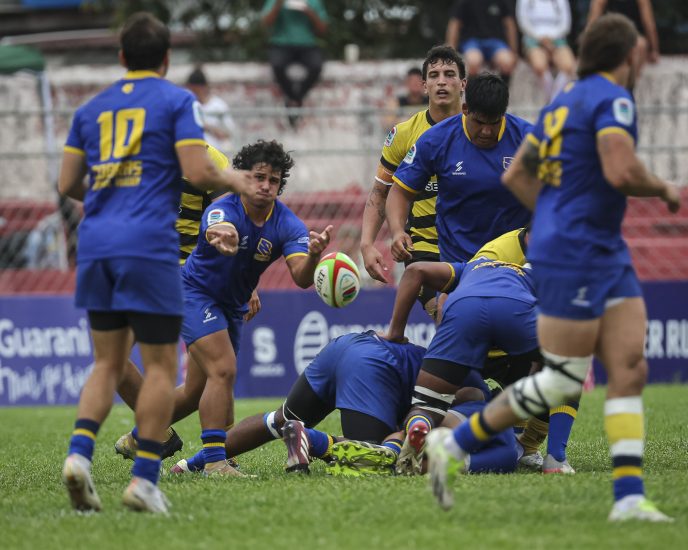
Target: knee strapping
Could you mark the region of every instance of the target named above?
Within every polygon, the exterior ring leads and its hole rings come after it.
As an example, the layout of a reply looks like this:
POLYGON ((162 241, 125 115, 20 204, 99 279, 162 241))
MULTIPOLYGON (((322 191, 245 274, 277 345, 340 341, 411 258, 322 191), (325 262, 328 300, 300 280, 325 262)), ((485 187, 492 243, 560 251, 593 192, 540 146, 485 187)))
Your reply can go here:
POLYGON ((510 404, 517 415, 523 418, 540 414, 552 408, 564 404, 569 398, 578 396, 581 391, 592 357, 565 357, 552 354, 543 350, 543 355, 545 366, 542 371, 517 381, 509 395, 510 404))
POLYGON ((276 425, 275 419, 276 411, 273 411, 264 415, 263 420, 266 427, 273 437, 275 439, 282 439, 281 428, 276 425))
POLYGON ((454 394, 442 394, 421 386, 415 386, 412 398, 412 407, 416 407, 434 413, 438 414, 444 417, 454 399, 454 394))

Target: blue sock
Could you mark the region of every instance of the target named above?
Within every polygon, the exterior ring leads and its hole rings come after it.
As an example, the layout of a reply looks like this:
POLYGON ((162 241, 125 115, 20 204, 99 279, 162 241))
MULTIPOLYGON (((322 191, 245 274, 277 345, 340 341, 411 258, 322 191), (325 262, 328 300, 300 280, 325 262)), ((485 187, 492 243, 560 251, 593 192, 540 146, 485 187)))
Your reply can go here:
POLYGON ((553 456, 557 461, 562 462, 566 459, 566 448, 577 412, 579 403, 574 401, 569 401, 566 405, 550 410, 547 446, 547 453, 553 456))
POLYGON ((333 441, 333 439, 327 434, 311 428, 306 428, 306 431, 309 438, 311 448, 310 449, 310 455, 318 457, 322 457, 326 455, 333 441))
POLYGON ((225 447, 226 431, 219 429, 202 430, 201 439, 203 443, 203 457, 206 465, 226 460, 226 452, 225 447))
POLYGON ((133 476, 144 478, 153 483, 157 484, 160 471, 161 457, 163 447, 162 443, 152 440, 138 439, 138 447, 134 464, 132 471, 133 476))
POLYGON ((87 419, 76 419, 75 426, 70 441, 68 454, 80 454, 90 461, 92 460, 95 444, 96 437, 99 429, 100 424, 95 421, 87 419))
POLYGON ((639 475, 630 475, 613 479, 613 487, 615 502, 627 496, 634 495, 644 495, 644 487, 643 478, 639 475))
POLYGON ((139 438, 138 433, 138 429, 135 425, 131 432, 133 438, 134 438, 137 442, 139 438))
POLYGON ((203 471, 205 466, 205 462, 203 450, 199 450, 194 456, 187 460, 187 464, 189 471, 194 472, 198 472, 203 471))
POLYGON ((454 438, 459 447, 467 453, 472 453, 477 451, 483 447, 496 433, 496 432, 486 425, 481 412, 474 414, 465 422, 459 425, 454 431, 454 438))
POLYGON ((391 439, 386 441, 381 445, 390 449, 396 453, 399 456, 403 443, 401 440, 395 439, 391 439))

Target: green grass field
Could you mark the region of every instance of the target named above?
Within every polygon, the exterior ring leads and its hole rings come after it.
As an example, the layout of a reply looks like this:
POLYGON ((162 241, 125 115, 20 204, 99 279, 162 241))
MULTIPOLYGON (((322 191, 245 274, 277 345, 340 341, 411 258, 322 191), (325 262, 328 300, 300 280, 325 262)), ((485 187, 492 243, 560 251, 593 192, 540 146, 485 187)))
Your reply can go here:
MULTIPOLYGON (((579 472, 574 476, 561 477, 530 474, 463 476, 457 485, 457 506, 450 512, 442 512, 435 504, 423 478, 334 478, 325 474, 322 464, 314 464, 310 477, 286 475, 283 468, 287 450, 277 441, 240 458, 243 471, 257 475, 257 479, 206 479, 197 475, 162 479, 161 485, 173 504, 171 517, 162 518, 128 512, 120 503, 120 496, 128 481, 131 463, 114 454, 112 444, 131 425, 132 413, 118 405, 101 430, 94 465, 94 478, 105 508, 99 515, 79 516, 71 510, 59 476, 76 410, 72 407, 0 409, 0 548, 88 548, 98 550, 113 548, 232 548, 327 548, 332 549, 405 548, 683 548, 688 540, 688 386, 650 386, 645 395, 647 427, 646 484, 649 494, 676 522, 670 525, 631 524, 611 525, 605 521, 611 505, 609 462, 602 424, 603 388, 584 396, 569 448, 570 461, 579 472)), ((193 416, 177 426, 185 442, 184 457, 199 449, 197 417, 193 416)), ((237 418, 276 407, 278 400, 240 400, 237 404, 237 418)), ((335 434, 338 430, 338 418, 327 418, 323 427, 335 434)))

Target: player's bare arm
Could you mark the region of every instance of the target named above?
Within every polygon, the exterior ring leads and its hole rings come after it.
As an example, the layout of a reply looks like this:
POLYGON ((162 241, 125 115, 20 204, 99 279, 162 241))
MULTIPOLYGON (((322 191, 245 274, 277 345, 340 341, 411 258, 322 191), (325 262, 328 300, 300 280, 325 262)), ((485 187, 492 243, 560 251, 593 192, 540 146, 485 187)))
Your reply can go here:
POLYGON ((376 177, 365 205, 363 216, 361 240, 361 250, 365 268, 371 277, 383 283, 387 282, 385 274, 388 270, 381 253, 374 246, 375 240, 385 220, 385 208, 387 199, 392 183, 392 172, 379 163, 376 177))
POLYGON ((675 185, 665 181, 650 173, 635 153, 633 140, 630 135, 619 133, 608 133, 597 137, 597 149, 601 161, 604 177, 612 186, 625 195, 643 197, 655 196, 660 198, 666 203, 670 212, 675 213, 680 209, 680 193, 675 185))
POLYGON ((456 48, 459 42, 461 26, 461 21, 456 18, 450 18, 447 26, 445 40, 445 44, 452 47, 456 48))
POLYGON ((439 292, 444 290, 453 282, 456 275, 453 268, 450 264, 442 262, 416 262, 407 267, 399 283, 388 333, 386 338, 392 341, 404 341, 404 333, 410 312, 421 290, 425 286, 439 292))
POLYGON ((309 288, 313 283, 313 278, 316 267, 320 260, 321 255, 330 243, 333 226, 329 224, 322 233, 310 231, 310 239, 308 247, 308 252, 305 256, 303 255, 292 256, 287 259, 287 265, 293 280, 301 288, 309 288))
POLYGON ((58 183, 58 189, 61 194, 79 201, 83 201, 86 190, 84 183, 84 179, 87 173, 87 167, 84 155, 76 152, 64 151, 63 158, 58 183))
POLYGON ((204 191, 224 191, 236 193, 242 193, 248 188, 250 181, 250 173, 244 170, 228 169, 224 171, 219 170, 211 160, 204 145, 194 145, 177 146, 177 155, 184 175, 193 186, 204 191))
POLYGON ((390 191, 386 204, 386 215, 392 237, 391 251, 395 261, 400 262, 412 259, 411 251, 414 249, 411 237, 405 232, 404 228, 412 202, 413 202, 414 194, 404 189, 399 185, 395 184, 390 191))
POLYGON ((230 223, 219 223, 209 227, 205 233, 206 239, 210 245, 215 247, 219 253, 225 256, 234 256, 238 252, 239 236, 236 227, 230 223))
POLYGON ((531 210, 534 210, 538 195, 542 187, 542 183, 537 179, 537 172, 540 162, 538 149, 536 145, 527 138, 520 146, 514 159, 506 172, 502 175, 502 182, 517 198, 522 204, 531 210))

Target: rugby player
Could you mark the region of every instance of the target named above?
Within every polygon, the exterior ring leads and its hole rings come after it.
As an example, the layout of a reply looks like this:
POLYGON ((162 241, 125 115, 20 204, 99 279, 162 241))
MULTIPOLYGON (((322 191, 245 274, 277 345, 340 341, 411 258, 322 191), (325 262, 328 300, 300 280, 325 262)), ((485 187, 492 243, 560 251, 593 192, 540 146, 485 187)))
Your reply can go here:
POLYGON ((608 372, 608 388, 605 406, 605 429, 612 453, 614 503, 608 519, 612 521, 635 520, 661 522, 672 521, 645 497, 642 470, 644 439, 642 391, 647 375, 647 364, 643 356, 647 316, 640 287, 620 230, 628 196, 659 196, 673 213, 681 207, 678 188, 650 173, 634 153, 637 136, 635 105, 631 93, 637 69, 637 32, 628 18, 612 13, 602 17, 589 26, 580 38, 579 81, 569 84, 555 100, 542 110, 534 130, 523 145, 503 181, 528 208, 536 209, 528 254, 539 301, 538 334, 545 366, 542 371, 518 381, 483 410, 453 432, 438 429, 428 435, 427 448, 433 493, 444 508, 453 506, 452 482, 465 455, 478 449, 495 434, 518 421, 563 403, 566 398, 580 392, 593 353, 597 356, 608 372))
POLYGON ((134 339, 140 344, 145 376, 135 409, 140 432, 139 447, 132 472, 133 478, 123 495, 123 502, 128 508, 166 514, 168 503, 157 486, 162 446, 172 410, 176 362, 176 343, 179 336, 182 308, 181 280, 178 265, 178 239, 174 227, 181 190, 179 183, 182 172, 199 188, 241 192, 246 182, 240 172, 219 172, 208 157, 193 95, 163 79, 169 66, 169 29, 148 13, 131 15, 121 30, 119 60, 128 70, 125 76, 77 110, 65 147, 58 186, 61 193, 84 202, 84 218, 79 229, 76 305, 87 310, 95 351, 95 365, 81 393, 77 418, 63 469, 63 479, 75 510, 101 510, 101 503, 89 473, 97 434, 112 405, 115 390, 134 339), (82 183, 88 174, 88 190, 82 183), (149 205, 156 204, 153 216, 149 205))

